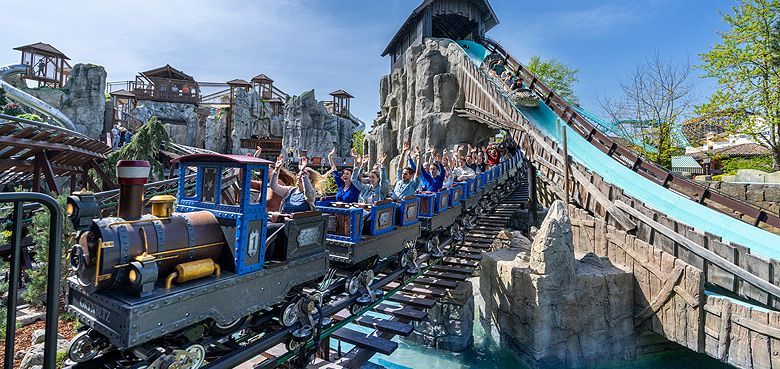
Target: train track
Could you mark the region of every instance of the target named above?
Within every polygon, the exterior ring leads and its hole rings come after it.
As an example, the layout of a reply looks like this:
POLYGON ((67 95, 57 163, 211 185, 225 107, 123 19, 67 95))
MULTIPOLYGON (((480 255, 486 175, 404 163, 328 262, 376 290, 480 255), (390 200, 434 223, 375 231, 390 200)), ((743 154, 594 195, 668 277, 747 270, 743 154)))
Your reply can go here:
POLYGON ((515 188, 489 213, 477 219, 474 228, 467 232, 462 242, 455 242, 450 238, 442 242, 443 258, 433 258, 426 253, 417 258, 421 266, 419 272, 413 275, 406 274, 404 270, 385 270, 377 272, 377 279, 370 288, 380 290, 384 293, 380 299, 352 314, 348 309, 354 298, 342 298, 323 308, 323 315, 328 315, 335 323, 322 332, 316 349, 311 341, 305 349, 310 353, 316 351, 316 356, 302 361, 300 348, 292 350, 285 343, 287 338, 284 331, 278 331, 255 343, 252 347, 213 361, 203 368, 221 368, 233 364, 242 369, 267 369, 281 366, 319 368, 356 368, 362 366, 376 353, 391 355, 399 346, 392 339, 397 336, 409 336, 413 330, 413 323, 427 319, 427 309, 431 308, 442 298, 475 273, 484 252, 490 251, 494 240, 500 231, 507 227, 512 216, 518 208, 527 207, 529 195, 527 184, 523 178, 520 186, 515 188), (346 343, 352 348, 345 352, 342 348, 346 343))

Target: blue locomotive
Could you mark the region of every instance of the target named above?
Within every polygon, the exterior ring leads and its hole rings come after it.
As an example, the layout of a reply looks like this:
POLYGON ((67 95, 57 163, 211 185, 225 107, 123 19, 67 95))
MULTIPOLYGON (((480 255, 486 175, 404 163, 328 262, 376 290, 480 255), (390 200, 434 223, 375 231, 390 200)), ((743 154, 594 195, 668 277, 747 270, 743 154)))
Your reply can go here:
POLYGON ((68 214, 81 233, 71 252, 71 264, 74 274, 69 280, 67 307, 87 327, 70 342, 68 357, 76 363, 88 362, 100 354, 119 352, 133 367, 165 367, 171 363, 186 363, 188 368, 199 368, 205 360, 205 339, 210 336, 226 335, 241 328, 247 320, 275 309, 280 325, 291 326, 311 313, 310 302, 321 303, 322 295, 312 286, 329 271, 328 251, 323 247, 328 218, 317 212, 287 214, 276 220, 283 225, 274 234, 267 234, 268 224, 265 197, 250 191, 252 180, 267 188, 269 161, 246 156, 211 154, 194 154, 178 158, 179 174, 178 199, 168 196, 153 196, 151 214, 142 214, 144 184, 149 173, 149 164, 142 161, 121 161, 116 169, 121 189, 118 217, 96 218, 94 196, 88 193, 77 193, 69 199, 68 214), (188 173, 196 173, 195 186, 186 186, 185 178, 188 173))

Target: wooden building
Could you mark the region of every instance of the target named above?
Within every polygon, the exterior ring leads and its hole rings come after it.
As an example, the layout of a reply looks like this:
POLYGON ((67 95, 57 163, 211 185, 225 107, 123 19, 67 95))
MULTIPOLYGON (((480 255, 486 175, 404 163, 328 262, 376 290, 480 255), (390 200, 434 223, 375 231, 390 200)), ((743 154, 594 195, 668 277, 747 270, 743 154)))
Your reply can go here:
POLYGON ((136 105, 135 95, 124 89, 111 92, 109 94, 111 98, 112 112, 112 122, 111 126, 119 124, 129 128, 137 129, 137 127, 131 127, 131 113, 136 105))
POLYGON ((163 102, 183 103, 196 104, 200 102, 200 92, 198 82, 192 77, 181 71, 174 68, 167 63, 165 66, 142 72, 138 75, 132 85, 131 91, 135 96, 137 100, 147 100, 163 102))
POLYGON ((51 45, 46 43, 39 42, 31 44, 13 48, 21 52, 21 64, 28 66, 28 72, 21 77, 27 80, 31 80, 37 82, 37 87, 44 87, 59 88, 63 86, 70 72, 71 67, 68 63, 69 58, 60 51, 51 45))
POLYGON ((455 40, 469 39, 473 40, 484 37, 485 33, 497 25, 499 21, 495 13, 487 0, 425 0, 412 13, 404 23, 383 52, 382 56, 391 55, 391 69, 402 68, 405 52, 408 48, 414 45, 421 44, 426 37, 447 38, 455 40))
POLYGON ((336 115, 348 117, 350 113, 350 100, 355 97, 344 90, 340 89, 329 93, 333 98, 331 107, 332 109, 332 113, 336 115))

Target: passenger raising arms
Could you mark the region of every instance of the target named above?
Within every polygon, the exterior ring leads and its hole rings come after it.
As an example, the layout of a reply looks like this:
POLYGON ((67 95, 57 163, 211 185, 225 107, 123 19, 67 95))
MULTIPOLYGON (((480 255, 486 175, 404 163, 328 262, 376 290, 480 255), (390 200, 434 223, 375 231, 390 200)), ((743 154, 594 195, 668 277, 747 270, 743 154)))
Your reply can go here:
MULTIPOLYGON (((337 169, 335 164, 334 157, 336 150, 334 147, 328 154, 328 158, 331 166, 330 172, 332 173, 335 183, 338 189, 336 195, 336 202, 352 203, 357 202, 361 191, 352 183, 352 177, 354 170, 353 168, 344 168, 340 173, 337 169)), ((358 155, 353 148, 351 155, 356 158, 358 155)))
MULTIPOLYGON (((420 170, 421 190, 432 192, 438 192, 443 187, 445 176, 445 169, 440 160, 441 159, 436 153, 435 147, 431 145, 426 153, 430 156, 431 162, 426 162, 420 170)), ((410 156, 409 161, 409 166, 413 171, 417 172, 417 166, 410 156)))
POLYGON ((368 159, 360 156, 355 158, 355 169, 352 175, 351 182, 359 191, 358 202, 363 203, 373 203, 387 198, 387 176, 386 169, 383 164, 387 156, 383 153, 379 158, 378 162, 379 166, 374 168, 368 174, 369 181, 368 185, 360 181, 360 176, 364 166, 368 165, 368 159))
POLYGON ((289 213, 309 211, 314 209, 314 205, 317 194, 315 187, 319 185, 321 179, 320 175, 313 170, 307 167, 308 163, 308 158, 304 157, 301 158, 298 166, 299 172, 296 178, 296 186, 288 186, 282 185, 278 182, 279 174, 283 170, 284 160, 283 156, 279 155, 276 160, 275 167, 270 170, 271 176, 269 184, 275 195, 282 198, 281 203, 279 208, 279 212, 289 214, 289 213))
MULTIPOLYGON (((393 200, 399 200, 409 196, 413 196, 416 192, 420 184, 419 174, 420 166, 420 159, 421 155, 419 146, 416 146, 413 155, 417 159, 416 171, 410 167, 402 168, 403 164, 403 160, 398 160, 398 172, 395 185, 390 195, 393 200)), ((404 143, 404 150, 401 157, 408 154, 410 145, 409 143, 404 143)))

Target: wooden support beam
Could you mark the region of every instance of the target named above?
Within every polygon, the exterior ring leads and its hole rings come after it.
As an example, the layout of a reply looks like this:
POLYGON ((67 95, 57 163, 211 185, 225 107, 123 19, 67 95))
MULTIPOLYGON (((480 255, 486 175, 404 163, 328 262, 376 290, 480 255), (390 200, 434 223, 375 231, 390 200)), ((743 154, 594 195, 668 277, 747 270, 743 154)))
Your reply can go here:
POLYGON ((51 163, 49 161, 45 151, 36 154, 36 161, 38 162, 38 166, 42 172, 49 188, 49 190, 54 192, 55 194, 60 195, 60 191, 58 187, 56 182, 54 173, 52 169, 51 163))
POLYGON ((101 180, 103 184, 103 190, 114 190, 118 188, 117 186, 107 174, 97 162, 97 161, 93 159, 88 162, 89 167, 94 170, 101 180))
POLYGON ((698 256, 730 273, 740 278, 744 281, 776 297, 780 297, 780 287, 773 284, 758 277, 707 249, 684 237, 673 230, 657 222, 638 211, 622 201, 619 200, 615 202, 615 206, 641 221, 645 223, 652 228, 681 245, 698 256))

